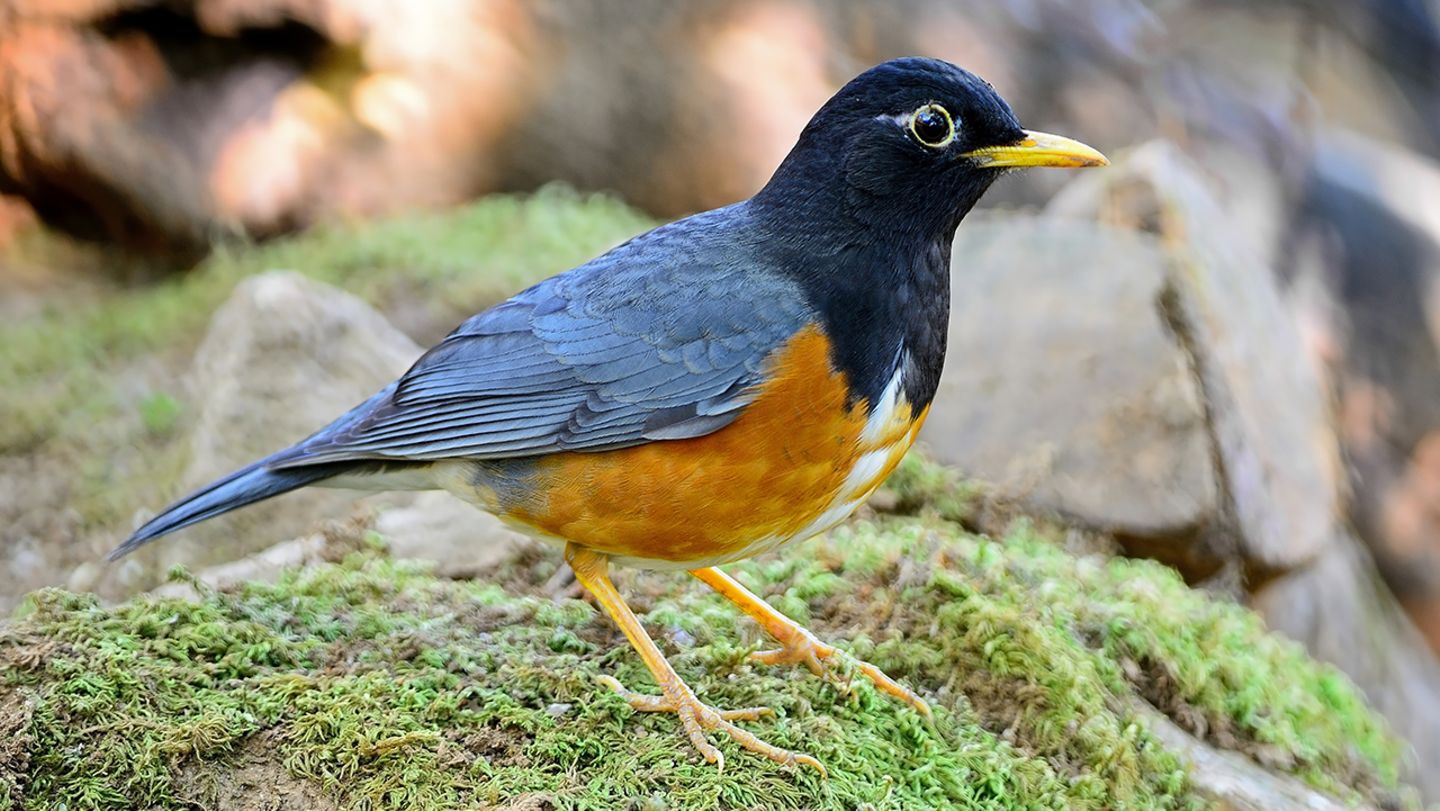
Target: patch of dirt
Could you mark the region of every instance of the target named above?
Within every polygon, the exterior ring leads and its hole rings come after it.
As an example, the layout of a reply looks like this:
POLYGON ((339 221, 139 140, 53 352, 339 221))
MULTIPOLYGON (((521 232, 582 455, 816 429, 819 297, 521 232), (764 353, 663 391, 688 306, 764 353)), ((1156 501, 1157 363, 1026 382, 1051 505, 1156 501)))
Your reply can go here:
MULTIPOLYGON (((401 636, 382 639, 358 638, 343 638, 333 643, 317 657, 318 670, 328 675, 351 675, 378 669, 391 669, 400 663, 413 661, 426 651, 442 647, 454 640, 444 634, 415 631, 401 636), (378 654, 378 663, 364 664, 371 654, 378 654)), ((532 616, 529 612, 508 608, 485 606, 472 603, 445 603, 446 613, 471 641, 483 642, 491 631, 517 623, 530 621, 532 616)), ((387 608, 398 613, 434 616, 438 613, 435 607, 401 599, 386 601, 387 608)))
POLYGON ((234 754, 220 760, 208 761, 186 760, 175 772, 175 795, 183 802, 212 811, 283 811, 300 808, 316 811, 333 811, 339 806, 314 783, 292 775, 276 758, 276 749, 263 733, 250 737, 234 754))
POLYGON ((453 749, 458 750, 454 759, 467 766, 477 758, 483 758, 494 767, 526 766, 530 760, 523 754, 533 738, 519 728, 507 727, 487 727, 481 730, 460 734, 458 730, 453 730, 441 748, 442 756, 453 749))
POLYGON ((553 811, 557 806, 552 795, 541 793, 525 794, 518 796, 500 807, 499 811, 553 811))
POLYGON ((30 733, 34 707, 21 690, 10 689, 0 692, 0 795, 7 795, 12 807, 24 807, 25 777, 28 773, 29 759, 34 744, 30 733))
MULTIPOLYGON (((165 450, 184 438, 183 420, 174 433, 156 437, 145 432, 136 413, 140 404, 150 393, 171 390, 185 369, 187 355, 177 349, 123 361, 110 360, 102 378, 88 385, 106 387, 105 395, 83 406, 102 409, 99 416, 85 418, 83 430, 59 426, 29 439, 36 444, 0 446, 0 614, 8 614, 27 593, 49 585, 95 591, 110 599, 127 596, 136 589, 115 574, 117 566, 101 569, 110 579, 72 583, 71 576, 83 564, 96 563, 130 528, 135 511, 163 504, 165 450), (96 459, 105 459, 104 467, 96 468, 96 459)), ((24 388, 35 402, 51 402, 70 419, 77 394, 65 393, 61 380, 38 380, 24 388)), ((19 401, 5 400, 0 409, 19 401)))
MULTIPOLYGON (((1026 717, 1029 707, 1047 701, 1047 692, 1045 688, 1020 678, 999 678, 987 671, 977 669, 967 673, 959 689, 969 702, 981 726, 1027 756, 1046 759, 1057 770, 1071 777, 1077 777, 1089 770, 1087 763, 1060 756, 1060 752, 1043 752, 1035 748, 1023 737, 1022 720, 1026 717)), ((1080 719, 1073 719, 1065 733, 1074 732, 1080 719)))
POLYGON ((41 670, 56 654, 65 651, 66 647, 63 643, 32 633, 18 633, 11 627, 0 626, 0 670, 11 672, 33 672, 41 670))
POLYGON ((357 514, 348 518, 332 519, 321 521, 316 528, 324 540, 319 559, 331 563, 339 563, 351 553, 364 551, 367 547, 366 534, 374 528, 374 516, 370 514, 357 514))
POLYGON ((43 445, 33 449, 23 449, 16 455, 0 454, 0 526, 6 527, 0 534, 5 551, 0 557, 5 573, 0 579, 0 611, 8 613, 27 591, 64 581, 64 575, 78 563, 82 553, 80 515, 68 508, 74 483, 74 469, 63 470, 63 460, 43 445))
POLYGON ((552 598, 570 596, 562 593, 565 582, 570 578, 569 567, 564 564, 561 550, 554 545, 537 543, 520 547, 506 560, 502 562, 492 571, 480 576, 488 582, 498 584, 509 594, 552 598))

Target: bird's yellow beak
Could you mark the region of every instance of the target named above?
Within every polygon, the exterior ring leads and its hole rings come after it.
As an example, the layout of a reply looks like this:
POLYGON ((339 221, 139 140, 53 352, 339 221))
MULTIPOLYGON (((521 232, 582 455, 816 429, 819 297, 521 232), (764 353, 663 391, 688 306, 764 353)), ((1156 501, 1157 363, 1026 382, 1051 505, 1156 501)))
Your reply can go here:
POLYGON ((962 157, 970 159, 980 168, 1010 168, 1043 167, 1077 168, 1109 165, 1108 159, 1098 151, 1080 142, 1060 136, 1041 132, 1026 131, 1026 137, 1013 144, 980 148, 963 154, 962 157))

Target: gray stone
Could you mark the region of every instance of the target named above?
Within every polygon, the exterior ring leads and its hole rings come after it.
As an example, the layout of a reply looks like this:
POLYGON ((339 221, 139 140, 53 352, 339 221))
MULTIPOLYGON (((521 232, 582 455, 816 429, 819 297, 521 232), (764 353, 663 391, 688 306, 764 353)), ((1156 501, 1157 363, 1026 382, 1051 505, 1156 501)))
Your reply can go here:
MULTIPOLYGON (((268 272, 244 280, 214 316, 209 331, 197 351, 189 381, 191 399, 200 405, 197 423, 190 438, 191 459, 183 478, 186 492, 307 436, 403 373, 420 354, 420 348, 371 307, 349 294, 291 272, 268 272)), ((145 562, 151 584, 173 563, 199 568, 243 557, 280 539, 303 535, 317 520, 342 516, 412 496, 374 496, 358 507, 355 492, 307 488, 192 527, 142 550, 135 556, 145 562)))
POLYGON ((1421 202, 1440 199, 1440 163, 1421 155, 1355 135, 1336 133, 1318 139, 1305 191, 1305 216, 1296 220, 1290 272, 1322 304, 1313 320, 1328 349, 1342 446, 1349 469, 1348 515, 1358 534, 1372 550, 1380 571, 1435 650, 1440 653, 1440 208, 1421 202))
POLYGON ((1149 538, 1189 537, 1217 511, 1217 484, 1211 464, 1204 410, 1185 356, 1168 333, 1156 303, 1165 285, 1166 252, 1158 242, 1145 235, 1047 217, 978 217, 962 226, 954 251, 952 311, 948 356, 940 391, 921 437, 938 458, 990 483, 1000 495, 1028 509, 1057 514, 1092 529, 1149 538))
MULTIPOLYGON (((506 528, 497 518, 477 509, 442 491, 416 494, 413 503, 381 510, 374 518, 373 528, 385 538, 388 554, 395 559, 417 559, 432 565, 437 576, 459 579, 483 577, 537 542, 506 528)), ((214 589, 229 589, 245 583, 273 583, 285 572, 334 560, 351 549, 362 527, 356 524, 332 525, 322 531, 275 544, 237 559, 200 569, 192 575, 197 582, 214 589)), ((149 593, 169 597, 193 597, 197 593, 188 582, 162 584, 149 593)))
POLYGON ((1051 213, 1098 218, 1121 203, 1155 211, 1153 222, 1173 259, 1168 265, 1169 288, 1162 299, 1165 317, 1201 379, 1228 507, 1237 528, 1243 558, 1262 571, 1281 571, 1318 557, 1331 537, 1340 509, 1342 470, 1326 392, 1313 358, 1306 352, 1293 312, 1282 297, 1275 275, 1236 227, 1197 168, 1174 145, 1154 141, 1133 151, 1111 170, 1080 178, 1052 202, 1051 213))
MULTIPOLYGON (((323 534, 314 534, 279 543, 242 558, 213 566, 193 573, 194 582, 216 590, 231 589, 247 583, 274 583, 286 571, 307 567, 324 561, 328 541, 323 534)), ((189 582, 171 582, 150 590, 151 594, 162 597, 193 598, 199 596, 189 582)))
POLYGON ((397 558, 415 558, 434 562, 436 575, 457 579, 480 577, 525 547, 537 542, 508 528, 496 517, 464 502, 446 492, 435 491, 418 494, 411 505, 387 509, 376 517, 375 528, 388 542, 390 554, 397 558))
MULTIPOLYGON (((1221 479, 1222 529, 1233 538, 1246 565, 1254 603, 1272 627, 1304 643, 1313 654, 1343 669, 1415 749, 1416 765, 1440 763, 1440 664, 1378 578, 1374 564, 1344 525, 1342 469, 1330 400, 1321 375, 1301 338, 1294 311, 1279 289, 1274 271, 1244 236, 1254 228, 1235 227, 1231 201, 1218 196, 1206 177, 1175 146, 1157 141, 1134 150, 1111 171, 1083 176, 1053 201, 1049 213, 1114 221, 1118 211, 1158 235, 1172 256, 1162 303, 1167 322, 1200 378, 1221 479)), ((1411 769, 1408 777, 1432 800, 1440 796, 1440 776, 1432 769, 1411 769)))
POLYGON ((1193 790, 1226 811, 1337 811, 1367 809, 1372 806, 1343 803, 1314 789, 1291 775, 1267 771, 1253 760, 1240 753, 1216 748, 1192 736, 1168 718, 1144 702, 1135 702, 1131 707, 1145 718, 1150 728, 1166 747, 1177 754, 1187 766, 1193 790))

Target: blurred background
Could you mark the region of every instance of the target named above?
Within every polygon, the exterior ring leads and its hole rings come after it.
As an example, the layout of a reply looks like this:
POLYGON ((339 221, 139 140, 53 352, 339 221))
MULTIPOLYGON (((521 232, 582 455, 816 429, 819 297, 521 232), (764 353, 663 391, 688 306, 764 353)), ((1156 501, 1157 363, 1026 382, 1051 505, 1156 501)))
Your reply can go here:
MULTIPOLYGON (((948 59, 990 79, 1028 127, 1078 137, 1115 160, 1103 173, 1035 172, 1002 180, 960 231, 948 382, 924 436, 929 452, 984 485, 983 531, 1022 515, 1061 523, 1077 550, 1152 557, 1178 568, 1190 582, 1255 606, 1276 627, 1347 670, 1416 747, 1416 765, 1440 763, 1440 122, 1440 3, 1435 0, 1087 0, 703 0, 698 2, 546 0, 0 0, 0 610, 33 588, 57 584, 117 598, 157 584, 169 564, 219 565, 355 509, 351 495, 300 495, 108 568, 95 562, 142 517, 185 489, 306 434, 386 381, 461 318, 533 280, 560 271, 657 222, 745 198, 761 186, 815 109, 850 76, 883 59, 916 53, 948 59)), ((1440 772, 1419 768, 1415 779, 1440 802, 1440 772)), ((473 532, 440 557, 471 554, 473 532)))

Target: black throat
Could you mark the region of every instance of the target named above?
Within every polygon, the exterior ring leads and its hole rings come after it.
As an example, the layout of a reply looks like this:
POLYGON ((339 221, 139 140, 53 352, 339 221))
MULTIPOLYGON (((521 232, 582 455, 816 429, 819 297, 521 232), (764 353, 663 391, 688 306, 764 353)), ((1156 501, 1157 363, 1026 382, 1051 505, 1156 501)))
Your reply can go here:
POLYGON ((945 357, 950 305, 949 239, 900 246, 887 239, 842 251, 821 264, 827 273, 802 273, 801 283, 818 312, 832 347, 832 363, 847 377, 853 401, 864 400, 871 409, 880 404, 885 389, 900 372, 904 396, 917 413, 934 399, 945 357))
POLYGON ((777 253, 769 257, 774 266, 796 279, 819 314, 832 347, 832 362, 847 378, 853 403, 863 399, 872 410, 898 370, 902 374, 903 393, 916 414, 930 404, 936 394, 945 357, 950 305, 950 258, 955 229, 994 179, 993 173, 971 174, 949 191, 946 210, 937 211, 896 204, 851 184, 815 183, 815 174, 835 176, 811 164, 808 172, 787 177, 783 170, 749 203, 767 233, 766 245, 777 253))

